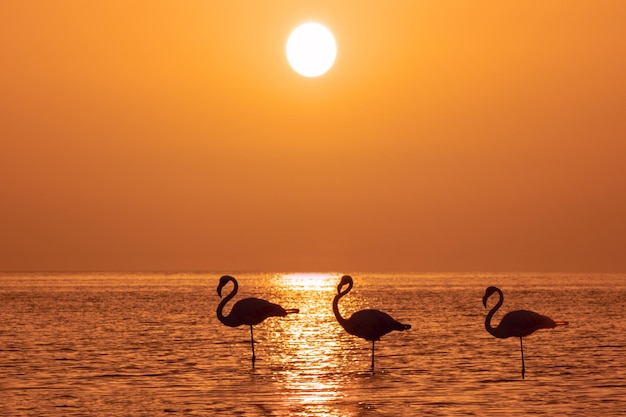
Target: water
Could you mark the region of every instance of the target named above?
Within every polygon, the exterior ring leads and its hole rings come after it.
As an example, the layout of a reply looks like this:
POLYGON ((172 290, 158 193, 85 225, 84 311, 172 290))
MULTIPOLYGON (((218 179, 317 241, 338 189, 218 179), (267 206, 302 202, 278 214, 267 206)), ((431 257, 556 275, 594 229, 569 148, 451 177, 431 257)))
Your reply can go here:
POLYGON ((288 308, 300 308, 300 314, 270 319, 255 327, 257 367, 251 368, 250 329, 224 327, 216 318, 218 274, 0 274, 0 416, 286 416, 549 415, 622 415, 626 408, 626 275, 504 274, 354 274, 355 289, 339 303, 345 317, 361 308, 377 308, 414 327, 410 331, 389 333, 376 344, 376 371, 370 372, 370 343, 347 334, 337 323, 330 308, 340 274, 235 274, 241 287, 235 299, 254 296, 277 302, 288 308), (485 331, 483 323, 486 312, 481 301, 486 285, 498 285, 505 293, 504 312, 525 307, 571 324, 554 330, 541 330, 525 339, 526 380, 522 380, 518 339, 495 339, 485 331))

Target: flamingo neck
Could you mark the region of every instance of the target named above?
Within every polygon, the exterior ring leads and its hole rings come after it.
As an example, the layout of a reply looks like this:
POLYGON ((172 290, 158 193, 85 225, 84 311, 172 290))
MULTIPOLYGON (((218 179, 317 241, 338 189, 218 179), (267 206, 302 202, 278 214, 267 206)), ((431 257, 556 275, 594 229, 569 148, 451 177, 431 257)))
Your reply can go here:
POLYGON ((494 315, 498 309, 502 306, 503 302, 503 292, 499 289, 495 289, 499 296, 499 299, 495 306, 490 310, 485 319, 485 327, 488 332, 492 335, 496 337, 500 337, 500 332, 498 327, 494 328, 491 324, 491 320, 494 315))
POLYGON ((233 290, 226 296, 222 299, 218 305, 217 310, 217 314, 218 320, 224 324, 229 326, 231 325, 230 314, 224 317, 223 310, 225 306, 236 294, 238 290, 238 284, 236 280, 230 279, 229 281, 233 282, 234 286, 233 290))
POLYGON ((339 300, 344 296, 352 289, 353 285, 351 282, 348 285, 347 289, 343 291, 339 291, 337 295, 334 297, 333 302, 333 312, 337 320, 343 328, 347 324, 347 320, 343 318, 339 310, 338 305, 339 300))

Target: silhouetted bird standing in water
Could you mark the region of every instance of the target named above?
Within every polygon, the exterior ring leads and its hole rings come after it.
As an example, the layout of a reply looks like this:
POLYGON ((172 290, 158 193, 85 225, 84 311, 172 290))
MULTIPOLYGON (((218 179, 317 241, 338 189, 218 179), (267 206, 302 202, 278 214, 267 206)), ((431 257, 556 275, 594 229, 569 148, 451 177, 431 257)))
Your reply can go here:
POLYGON ((400 323, 384 312, 372 309, 367 309, 356 312, 348 319, 344 319, 339 312, 338 303, 341 297, 345 296, 353 288, 353 280, 351 276, 346 275, 342 277, 337 289, 338 294, 334 297, 333 304, 333 311, 336 318, 339 323, 348 333, 372 342, 372 358, 371 366, 373 371, 374 365, 375 341, 378 341, 384 335, 394 330, 401 331, 410 329, 412 325, 400 323), (346 284, 348 289, 341 290, 346 284))
POLYGON ((231 327, 237 327, 243 325, 250 325, 252 353, 252 365, 254 368, 255 358, 253 331, 252 326, 260 323, 269 317, 274 317, 278 316, 282 317, 292 313, 298 313, 299 309, 285 309, 279 305, 257 298, 247 298, 237 301, 232 308, 228 316, 223 316, 223 309, 227 302, 235 296, 238 290, 238 282, 231 276, 226 275, 221 277, 217 290, 218 295, 222 298, 222 288, 229 282, 234 283, 234 290, 222 299, 217 308, 217 316, 220 322, 231 327))
POLYGON ((502 319, 499 325, 495 328, 491 326, 491 320, 496 311, 503 305, 503 292, 497 287, 491 286, 486 289, 483 299, 483 304, 486 308, 488 298, 494 293, 499 293, 499 299, 497 303, 488 313, 485 320, 485 329, 492 335, 497 338, 519 337, 522 362, 522 378, 524 379, 525 373, 524 356, 523 349, 522 338, 531 334, 540 329, 555 328, 555 327, 570 324, 566 321, 555 321, 548 317, 532 311, 524 310, 518 310, 507 313, 502 319))

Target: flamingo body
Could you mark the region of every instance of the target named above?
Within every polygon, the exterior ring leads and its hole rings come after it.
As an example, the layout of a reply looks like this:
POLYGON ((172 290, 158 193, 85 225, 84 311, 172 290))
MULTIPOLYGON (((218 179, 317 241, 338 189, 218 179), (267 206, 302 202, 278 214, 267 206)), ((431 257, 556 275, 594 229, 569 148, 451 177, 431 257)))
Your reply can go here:
POLYGON ((350 334, 372 342, 372 361, 371 366, 374 370, 374 359, 375 341, 378 341, 384 335, 392 331, 402 331, 410 329, 412 325, 406 324, 402 324, 387 314, 378 310, 372 309, 365 309, 354 313, 347 319, 343 318, 339 310, 338 305, 339 299, 347 294, 353 288, 353 280, 351 276, 346 275, 342 277, 337 289, 338 294, 333 298, 333 311, 336 318, 340 325, 350 334), (341 290, 347 284, 347 289, 341 290))
POLYGON ((227 302, 235 296, 238 290, 238 282, 234 277, 226 275, 221 277, 217 290, 218 295, 221 297, 223 287, 231 281, 234 285, 232 292, 222 299, 218 306, 216 311, 218 319, 221 323, 230 327, 237 327, 242 325, 246 325, 250 326, 252 353, 252 366, 254 367, 256 356, 255 358, 253 331, 253 325, 257 325, 270 317, 283 317, 292 313, 298 313, 299 309, 285 309, 279 305, 268 301, 257 298, 247 298, 237 301, 233 306, 228 316, 224 316, 223 310, 227 302))
POLYGON ((368 341, 379 341, 382 336, 393 331, 403 331, 408 329, 412 326, 400 323, 387 314, 378 310, 372 309, 364 309, 351 315, 342 326, 350 334, 364 339, 368 341))
POLYGON ((492 334, 496 337, 500 338, 519 337, 526 337, 540 329, 549 329, 557 327, 557 323, 549 317, 529 310, 518 310, 509 312, 503 317, 498 326, 492 334))
POLYGON ((233 306, 229 315, 221 323, 231 327, 237 327, 243 325, 256 325, 262 322, 269 317, 283 317, 292 312, 298 312, 293 310, 287 310, 277 304, 261 299, 252 297, 239 300, 233 306))
POLYGON ((522 380, 525 376, 525 368, 522 338, 528 336, 538 330, 543 329, 550 329, 569 324, 567 321, 555 321, 549 317, 529 310, 517 310, 506 313, 496 328, 491 325, 491 319, 498 309, 502 306, 504 297, 502 292, 498 287, 490 286, 486 290, 483 300, 483 304, 486 308, 488 298, 495 293, 499 294, 499 299, 495 306, 488 313, 485 320, 485 329, 492 335, 497 338, 519 337, 522 362, 522 380))

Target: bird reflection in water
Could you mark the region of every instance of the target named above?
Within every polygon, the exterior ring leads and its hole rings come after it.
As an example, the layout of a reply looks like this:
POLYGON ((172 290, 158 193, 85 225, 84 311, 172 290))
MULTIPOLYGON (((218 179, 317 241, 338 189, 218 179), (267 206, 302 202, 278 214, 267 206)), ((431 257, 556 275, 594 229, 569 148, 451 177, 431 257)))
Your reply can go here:
POLYGON ((525 379, 525 370, 523 346, 522 338, 531 334, 540 329, 554 328, 560 326, 567 325, 568 321, 555 321, 549 317, 527 310, 519 310, 508 312, 502 319, 499 325, 494 328, 491 324, 491 320, 496 311, 503 305, 503 292, 497 287, 491 286, 486 289, 483 299, 483 304, 486 309, 488 298, 495 293, 499 294, 499 299, 497 303, 488 313, 485 320, 485 329, 492 335, 497 338, 519 337, 522 363, 522 379, 525 379))
POLYGON ((222 288, 230 282, 234 283, 234 288, 227 296, 222 299, 217 308, 217 316, 220 322, 231 327, 237 327, 243 325, 249 325, 250 329, 252 353, 252 367, 254 367, 256 358, 254 348, 253 325, 257 325, 270 317, 283 317, 289 314, 298 313, 300 309, 285 309, 279 305, 257 298, 247 298, 237 301, 232 308, 229 316, 224 316, 223 310, 227 302, 235 296, 238 290, 238 282, 234 277, 226 275, 221 277, 217 290, 218 295, 222 298, 222 288))

